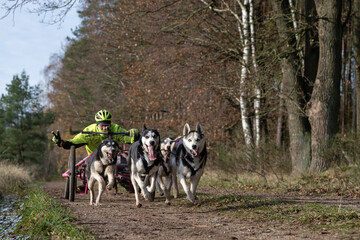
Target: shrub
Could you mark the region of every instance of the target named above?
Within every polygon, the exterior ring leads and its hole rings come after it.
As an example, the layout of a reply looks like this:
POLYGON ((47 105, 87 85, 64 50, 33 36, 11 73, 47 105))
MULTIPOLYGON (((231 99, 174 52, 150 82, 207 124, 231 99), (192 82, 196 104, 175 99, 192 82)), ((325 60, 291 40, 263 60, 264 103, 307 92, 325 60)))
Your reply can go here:
POLYGON ((0 161, 0 196, 11 193, 15 191, 26 184, 28 184, 31 182, 31 178, 29 173, 26 169, 26 168, 20 165, 12 164, 6 161, 2 161, 1 163, 0 161))

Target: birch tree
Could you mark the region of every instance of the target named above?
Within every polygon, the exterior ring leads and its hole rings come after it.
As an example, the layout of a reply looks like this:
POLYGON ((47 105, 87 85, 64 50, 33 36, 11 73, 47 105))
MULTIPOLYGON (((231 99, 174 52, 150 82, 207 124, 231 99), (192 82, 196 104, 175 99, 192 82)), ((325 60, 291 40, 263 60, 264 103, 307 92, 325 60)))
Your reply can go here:
POLYGON ((229 3, 224 0, 221 1, 221 7, 215 7, 213 3, 208 2, 204 0, 199 0, 213 11, 219 13, 228 13, 235 19, 241 44, 242 53, 240 65, 239 78, 240 82, 239 89, 239 96, 236 100, 239 102, 241 115, 241 120, 245 144, 251 149, 254 144, 258 148, 260 140, 260 102, 261 92, 259 87, 255 85, 255 96, 254 107, 255 113, 254 130, 252 127, 250 115, 249 98, 249 93, 248 89, 250 78, 250 72, 254 73, 255 77, 258 67, 256 60, 255 35, 254 12, 253 0, 235 0, 232 8, 229 3))

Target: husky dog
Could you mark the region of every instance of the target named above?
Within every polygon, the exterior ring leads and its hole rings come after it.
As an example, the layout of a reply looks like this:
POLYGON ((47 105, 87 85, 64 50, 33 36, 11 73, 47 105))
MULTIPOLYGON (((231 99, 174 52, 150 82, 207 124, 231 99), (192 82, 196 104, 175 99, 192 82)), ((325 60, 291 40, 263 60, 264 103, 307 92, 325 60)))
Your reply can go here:
POLYGON ((176 178, 177 177, 172 174, 172 168, 176 168, 176 164, 175 166, 171 166, 170 161, 170 154, 172 149, 175 145, 175 141, 177 141, 172 138, 169 137, 162 139, 160 143, 160 148, 163 160, 160 165, 157 175, 157 179, 156 186, 158 191, 160 195, 164 195, 165 192, 165 196, 166 200, 165 203, 170 206, 170 192, 172 184, 174 184, 173 193, 175 198, 179 197, 178 196, 178 187, 177 183, 176 178), (165 178, 165 183, 164 185, 163 178, 165 178))
POLYGON ((155 192, 155 184, 157 172, 160 164, 161 159, 160 154, 160 136, 157 130, 153 129, 147 129, 145 124, 139 140, 133 143, 130 148, 129 153, 129 158, 128 163, 130 170, 131 181, 134 188, 136 201, 136 205, 138 208, 142 206, 140 202, 139 189, 140 187, 141 192, 146 200, 153 201, 153 197, 155 192))
POLYGON ((197 123, 196 130, 191 130, 189 124, 185 123, 183 130, 183 136, 180 140, 176 142, 172 152, 170 156, 170 164, 177 167, 172 172, 175 177, 175 173, 176 174, 187 196, 187 199, 194 203, 198 202, 196 194, 196 190, 200 179, 204 172, 204 168, 206 164, 207 156, 206 142, 203 129, 200 123, 197 123), (186 179, 190 179, 190 186, 187 186, 186 179))
POLYGON ((114 173, 116 168, 116 161, 119 150, 119 146, 116 141, 115 141, 110 138, 104 140, 94 152, 92 156, 86 160, 86 173, 88 182, 88 186, 90 193, 90 205, 99 205, 100 198, 105 189, 105 184, 107 190, 111 190, 115 183, 114 173), (94 203, 94 185, 97 180, 98 184, 98 195, 94 203), (106 180, 108 184, 106 186, 106 180))

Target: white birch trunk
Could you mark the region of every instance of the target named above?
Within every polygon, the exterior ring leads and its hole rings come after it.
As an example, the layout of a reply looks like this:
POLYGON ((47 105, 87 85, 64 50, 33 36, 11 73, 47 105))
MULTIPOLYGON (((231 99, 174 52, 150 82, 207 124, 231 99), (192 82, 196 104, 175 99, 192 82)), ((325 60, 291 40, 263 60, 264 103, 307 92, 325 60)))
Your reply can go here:
POLYGON ((242 43, 243 53, 241 65, 240 84, 240 91, 239 89, 240 96, 237 100, 239 101, 240 107, 242 128, 245 142, 248 147, 252 147, 253 141, 252 133, 249 115, 249 111, 247 101, 248 96, 247 94, 248 90, 245 83, 248 76, 249 71, 250 49, 249 19, 249 15, 247 7, 249 4, 249 0, 244 0, 243 2, 240 0, 234 0, 236 4, 240 6, 241 10, 241 17, 237 14, 236 10, 232 10, 228 4, 223 0, 222 1, 224 8, 215 8, 205 0, 199 0, 212 10, 216 12, 227 12, 231 13, 236 20, 240 39, 242 43))
MULTIPOLYGON (((258 75, 258 67, 256 59, 255 35, 254 18, 254 11, 253 0, 249 0, 249 8, 250 6, 249 13, 250 30, 251 48, 251 52, 252 62, 254 70, 254 75, 256 79, 258 75)), ((260 88, 256 83, 255 85, 255 98, 254 103, 255 117, 254 132, 255 140, 255 144, 256 148, 258 148, 260 143, 261 136, 260 129, 260 107, 261 92, 260 88)))
MULTIPOLYGON (((247 92, 245 84, 248 73, 248 67, 250 56, 250 52, 249 29, 249 22, 248 11, 245 5, 248 5, 248 1, 244 1, 244 4, 240 5, 242 12, 242 26, 243 33, 242 31, 243 43, 243 54, 241 67, 240 86, 240 101, 241 119, 243 130, 245 142, 247 146, 251 146, 253 141, 252 142, 252 137, 250 125, 249 113, 247 101, 247 92)), ((241 31, 240 34, 241 37, 241 31)))

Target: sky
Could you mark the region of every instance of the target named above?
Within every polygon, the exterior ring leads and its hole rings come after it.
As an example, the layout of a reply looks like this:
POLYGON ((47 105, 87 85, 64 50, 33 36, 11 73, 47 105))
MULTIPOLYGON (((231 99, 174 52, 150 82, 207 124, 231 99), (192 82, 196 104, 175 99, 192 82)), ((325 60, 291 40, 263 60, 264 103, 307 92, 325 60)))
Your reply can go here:
POLYGON ((66 41, 66 36, 73 37, 72 30, 76 29, 76 27, 80 25, 81 21, 77 14, 75 7, 66 16, 63 22, 58 24, 52 25, 40 22, 44 19, 36 14, 27 13, 24 9, 15 11, 15 15, 10 14, 5 18, 0 20, 0 96, 7 93, 6 88, 6 84, 10 84, 14 75, 20 75, 23 70, 29 75, 29 85, 33 86, 38 84, 42 87, 45 83, 43 71, 50 62, 50 57, 54 54, 63 54, 66 41))

